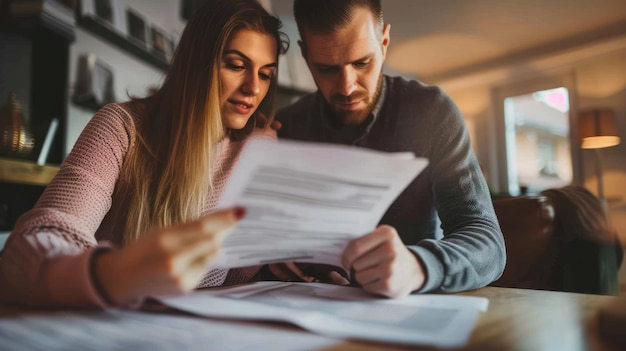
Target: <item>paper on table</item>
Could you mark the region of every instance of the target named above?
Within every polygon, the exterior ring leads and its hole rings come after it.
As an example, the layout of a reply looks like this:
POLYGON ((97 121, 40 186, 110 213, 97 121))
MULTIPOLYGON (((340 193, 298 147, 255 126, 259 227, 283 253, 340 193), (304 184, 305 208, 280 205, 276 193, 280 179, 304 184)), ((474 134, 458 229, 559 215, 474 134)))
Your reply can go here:
POLYGON ((382 299, 367 294, 358 288, 311 283, 258 282, 253 284, 233 288, 200 290, 184 296, 157 298, 164 304, 180 310, 208 317, 290 322, 303 328, 323 335, 341 338, 350 338, 402 344, 419 344, 443 347, 458 347, 467 342, 479 313, 487 310, 489 299, 478 297, 428 294, 412 295, 398 299, 382 299))
POLYGON ((348 242, 373 230, 386 210, 403 189, 425 168, 428 162, 423 158, 416 158, 410 153, 388 153, 349 146, 258 138, 248 142, 230 178, 218 207, 244 206, 247 210, 246 216, 226 238, 215 267, 239 267, 277 262, 294 261, 330 264, 341 266, 340 257, 348 242))
MULTIPOLYGON (((161 313, 113 309, 103 310, 71 309, 59 310, 16 309, 9 314, 5 313, 0 318, 0 350, 18 350, 39 351, 62 350, 100 351, 105 350, 140 350, 161 351, 184 350, 257 351, 299 351, 326 350, 340 343, 338 339, 286 328, 277 328, 270 325, 243 323, 239 321, 212 320, 207 318, 197 318, 177 313, 161 313)), ((5 308, 13 308, 5 304, 5 308)))

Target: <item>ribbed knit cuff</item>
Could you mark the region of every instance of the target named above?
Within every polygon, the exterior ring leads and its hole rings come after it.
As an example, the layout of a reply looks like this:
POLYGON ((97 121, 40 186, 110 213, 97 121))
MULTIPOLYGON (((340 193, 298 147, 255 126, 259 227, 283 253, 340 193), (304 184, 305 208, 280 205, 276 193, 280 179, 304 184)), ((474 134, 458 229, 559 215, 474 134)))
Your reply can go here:
POLYGON ((92 255, 98 250, 108 249, 105 247, 95 247, 77 255, 59 257, 48 260, 46 272, 46 285, 55 304, 74 306, 97 306, 103 308, 109 307, 109 305, 99 294, 92 283, 90 267, 91 268, 92 255))
POLYGON ((420 260, 425 270, 425 282, 421 288, 412 293, 422 293, 436 290, 440 288, 444 279, 444 270, 443 265, 437 257, 430 251, 420 246, 406 246, 414 253, 415 253, 420 260))

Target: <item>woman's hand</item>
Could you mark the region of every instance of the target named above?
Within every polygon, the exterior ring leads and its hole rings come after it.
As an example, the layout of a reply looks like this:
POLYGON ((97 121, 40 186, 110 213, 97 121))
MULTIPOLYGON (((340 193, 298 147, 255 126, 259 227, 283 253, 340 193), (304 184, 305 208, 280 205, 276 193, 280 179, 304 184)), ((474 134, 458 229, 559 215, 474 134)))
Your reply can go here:
POLYGON ((272 264, 268 265, 270 272, 279 279, 283 281, 317 282, 329 283, 339 285, 349 285, 350 283, 343 269, 335 266, 322 264, 301 263, 287 262, 286 263, 272 264))
POLYGON ((179 294, 193 289, 202 278, 211 262, 217 257, 223 238, 245 214, 245 210, 240 208, 214 212, 195 221, 148 233, 142 236, 135 242, 125 248, 104 253, 95 258, 95 278, 104 292, 116 305, 125 304, 147 295, 168 295, 179 294))

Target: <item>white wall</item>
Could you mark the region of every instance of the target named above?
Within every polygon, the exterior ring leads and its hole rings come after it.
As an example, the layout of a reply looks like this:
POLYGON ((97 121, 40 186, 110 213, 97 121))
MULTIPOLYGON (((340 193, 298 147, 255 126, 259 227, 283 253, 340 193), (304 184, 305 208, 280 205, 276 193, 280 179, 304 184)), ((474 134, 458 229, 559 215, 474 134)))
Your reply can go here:
MULTIPOLYGON (((70 47, 70 64, 69 73, 70 97, 72 96, 73 88, 76 78, 77 60, 80 55, 89 53, 93 54, 112 69, 114 77, 114 88, 117 101, 128 101, 128 94, 143 96, 150 87, 159 85, 163 77, 163 72, 153 66, 130 54, 107 41, 102 39, 85 29, 76 27, 76 39, 70 47)), ((116 8, 114 21, 119 21, 113 26, 123 32, 126 28, 122 17, 125 9, 129 7, 143 15, 147 22, 159 26, 178 38, 184 29, 185 22, 179 17, 180 1, 174 0, 112 0, 116 8)), ((279 58, 279 84, 305 91, 315 91, 315 84, 301 55, 297 44, 298 36, 296 25, 292 18, 284 17, 283 22, 283 31, 290 37, 291 47, 287 54, 279 58)), ((68 124, 65 155, 69 153, 81 131, 93 115, 95 111, 85 109, 68 102, 68 124)), ((82 0, 83 8, 83 13, 94 13, 93 0, 82 0)), ((271 0, 262 0, 262 4, 271 11, 271 0)))
MULTIPOLYGON (((163 71, 134 56, 87 30, 79 26, 75 30, 77 39, 70 45, 69 80, 69 95, 71 100, 76 79, 78 56, 85 54, 93 54, 113 71, 115 97, 117 102, 127 101, 130 95, 145 96, 149 88, 160 85, 163 77, 163 71)), ((113 27, 122 32, 126 30, 124 14, 127 8, 131 8, 143 16, 148 25, 155 25, 165 30, 177 40, 184 28, 185 22, 179 17, 180 2, 172 0, 112 0, 115 9, 113 27)), ((95 112, 75 105, 68 100, 68 119, 65 155, 69 153, 80 133, 95 112)), ((93 7, 93 0, 81 0, 83 13, 95 13, 93 7)))
MULTIPOLYGON (((161 71, 139 59, 123 51, 83 29, 77 28, 75 41, 70 48, 70 63, 69 72, 70 98, 73 93, 73 87, 76 80, 77 62, 80 54, 95 54, 97 58, 110 67, 113 73, 114 93, 117 101, 127 101, 129 95, 146 96, 148 88, 160 85, 163 75, 161 71)), ((68 116, 66 146, 66 155, 69 153, 80 133, 95 112, 75 105, 68 101, 68 116)))
POLYGON ((293 18, 285 17, 281 19, 283 25, 282 30, 288 37, 290 41, 290 47, 286 54, 279 58, 279 64, 278 81, 280 85, 290 87, 304 91, 315 91, 316 87, 315 83, 306 64, 306 62, 301 55, 300 47, 298 45, 299 36, 296 23, 293 18))

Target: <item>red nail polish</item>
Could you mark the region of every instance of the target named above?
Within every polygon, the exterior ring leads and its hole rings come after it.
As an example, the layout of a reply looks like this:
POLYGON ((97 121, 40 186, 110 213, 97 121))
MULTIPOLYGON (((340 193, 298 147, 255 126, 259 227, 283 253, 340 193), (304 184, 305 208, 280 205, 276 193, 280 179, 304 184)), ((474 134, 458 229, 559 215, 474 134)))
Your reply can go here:
POLYGON ((237 220, 241 220, 246 214, 246 209, 242 207, 236 207, 235 210, 235 215, 237 219, 237 220))

